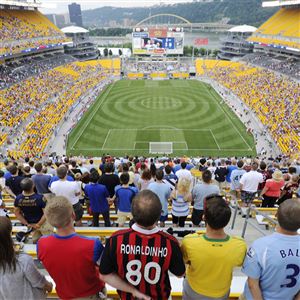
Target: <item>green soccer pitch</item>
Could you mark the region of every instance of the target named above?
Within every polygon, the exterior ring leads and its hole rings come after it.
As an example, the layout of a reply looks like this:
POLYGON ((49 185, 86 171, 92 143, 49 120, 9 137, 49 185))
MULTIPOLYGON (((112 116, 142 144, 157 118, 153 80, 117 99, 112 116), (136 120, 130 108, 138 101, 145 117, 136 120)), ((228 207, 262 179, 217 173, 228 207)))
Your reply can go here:
POLYGON ((256 154, 253 136, 247 133, 244 125, 226 104, 222 103, 219 95, 210 85, 194 80, 121 80, 112 84, 105 89, 68 136, 67 149, 67 155, 101 156, 105 153, 118 156, 131 155, 149 155, 149 142, 173 142, 173 156, 185 155, 192 156, 206 155, 211 156, 243 156, 256 154))

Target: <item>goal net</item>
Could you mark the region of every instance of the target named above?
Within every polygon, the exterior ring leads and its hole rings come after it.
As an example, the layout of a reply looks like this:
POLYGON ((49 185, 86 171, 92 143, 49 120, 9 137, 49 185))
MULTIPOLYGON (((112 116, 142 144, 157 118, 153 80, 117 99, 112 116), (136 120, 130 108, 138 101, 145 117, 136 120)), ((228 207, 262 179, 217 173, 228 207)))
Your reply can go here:
POLYGON ((149 153, 164 154, 169 154, 173 153, 173 143, 171 142, 149 142, 149 153))

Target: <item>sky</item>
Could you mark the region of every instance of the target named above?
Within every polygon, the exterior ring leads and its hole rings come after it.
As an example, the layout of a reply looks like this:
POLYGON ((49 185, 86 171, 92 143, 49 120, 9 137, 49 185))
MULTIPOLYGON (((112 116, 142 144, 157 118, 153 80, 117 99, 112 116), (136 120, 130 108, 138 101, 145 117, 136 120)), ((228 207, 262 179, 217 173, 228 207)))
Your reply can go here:
POLYGON ((163 4, 169 4, 189 2, 193 0, 129 0, 72 0, 42 0, 43 9, 42 7, 41 12, 49 14, 60 13, 65 13, 69 11, 67 7, 69 3, 75 2, 81 4, 81 9, 84 10, 96 8, 106 6, 127 7, 148 6, 163 4))

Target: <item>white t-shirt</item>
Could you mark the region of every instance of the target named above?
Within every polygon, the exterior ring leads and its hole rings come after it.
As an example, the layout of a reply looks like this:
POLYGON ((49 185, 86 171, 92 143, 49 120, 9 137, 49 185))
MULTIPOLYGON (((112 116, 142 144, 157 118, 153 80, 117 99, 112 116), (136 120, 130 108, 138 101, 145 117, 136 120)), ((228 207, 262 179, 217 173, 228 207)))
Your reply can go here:
POLYGON ((256 171, 251 170, 250 172, 246 173, 241 177, 240 182, 243 186, 242 190, 245 191, 253 193, 257 192, 258 187, 259 183, 261 183, 264 181, 263 176, 262 174, 256 171))
MULTIPOLYGON (((0 216, 7 216, 7 212, 2 208, 0 208, 0 216)), ((2 206, 3 202, 3 201, 0 197, 0 206, 2 206)))
POLYGON ((190 171, 185 169, 181 169, 179 170, 174 174, 177 176, 178 180, 182 178, 186 178, 190 180, 191 182, 193 178, 193 176, 192 176, 190 171))
POLYGON ((67 198, 70 202, 73 205, 79 202, 79 194, 77 197, 76 194, 80 193, 81 190, 77 182, 73 182, 61 180, 59 180, 52 183, 50 189, 56 196, 63 196, 67 198))

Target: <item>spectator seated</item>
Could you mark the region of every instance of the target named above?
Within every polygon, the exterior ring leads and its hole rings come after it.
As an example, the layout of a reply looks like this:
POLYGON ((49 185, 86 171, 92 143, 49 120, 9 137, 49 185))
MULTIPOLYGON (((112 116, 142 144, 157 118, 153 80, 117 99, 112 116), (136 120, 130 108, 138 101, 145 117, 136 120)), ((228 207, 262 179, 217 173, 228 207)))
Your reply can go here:
POLYGON ((270 132, 282 152, 286 154, 299 153, 300 149, 299 122, 299 102, 300 94, 299 83, 288 79, 285 77, 278 75, 271 71, 259 68, 254 68, 238 62, 216 61, 204 61, 198 60, 196 63, 197 73, 206 75, 215 80, 238 96, 245 104, 255 112, 260 120, 270 132))
POLYGON ((39 11, 19 10, 0 10, 0 19, 2 26, 0 30, 1 39, 0 48, 0 55, 18 53, 25 49, 38 47, 42 45, 57 44, 69 41, 61 31, 44 16, 39 11))

